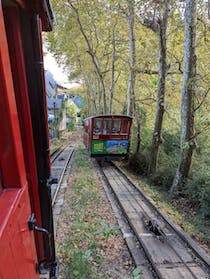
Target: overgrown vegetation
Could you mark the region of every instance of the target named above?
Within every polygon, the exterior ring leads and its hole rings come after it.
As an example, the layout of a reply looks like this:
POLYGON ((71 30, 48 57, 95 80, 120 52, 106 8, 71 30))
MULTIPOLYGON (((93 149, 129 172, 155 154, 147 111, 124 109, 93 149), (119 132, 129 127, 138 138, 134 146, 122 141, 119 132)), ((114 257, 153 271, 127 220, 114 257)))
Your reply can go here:
POLYGON ((133 130, 132 150, 130 166, 138 175, 149 175, 149 182, 153 184, 160 193, 177 194, 177 199, 171 200, 181 210, 185 211, 190 207, 191 218, 203 223, 205 227, 209 224, 210 214, 209 153, 210 155, 209 120, 209 57, 210 47, 208 21, 208 1, 155 1, 151 0, 145 1, 79 1, 69 0, 67 4, 62 1, 52 0, 57 18, 57 25, 52 33, 48 34, 49 48, 60 62, 64 62, 71 78, 82 82, 80 92, 84 99, 85 107, 83 117, 87 116, 109 112, 114 114, 129 113, 139 120, 141 131, 141 138, 140 151, 135 155, 137 128, 133 130), (192 62, 187 67, 190 56, 192 62), (185 12, 189 16, 183 16, 185 12))
POLYGON ((125 279, 143 279, 141 274, 141 270, 140 267, 138 267, 135 269, 134 270, 132 273, 131 277, 127 278, 122 278, 125 279))
POLYGON ((106 212, 103 211, 103 202, 100 197, 97 189, 98 184, 94 176, 94 171, 90 166, 91 162, 87 157, 85 149, 79 149, 75 156, 75 163, 76 173, 71 184, 72 190, 72 194, 70 199, 68 202, 73 211, 68 213, 66 222, 69 222, 68 230, 64 232, 67 236, 65 242, 57 244, 57 253, 62 265, 62 278, 65 279, 104 279, 108 279, 105 274, 98 274, 96 271, 96 267, 103 263, 105 251, 112 241, 112 237, 119 233, 119 227, 115 225, 111 225, 106 219, 106 212))

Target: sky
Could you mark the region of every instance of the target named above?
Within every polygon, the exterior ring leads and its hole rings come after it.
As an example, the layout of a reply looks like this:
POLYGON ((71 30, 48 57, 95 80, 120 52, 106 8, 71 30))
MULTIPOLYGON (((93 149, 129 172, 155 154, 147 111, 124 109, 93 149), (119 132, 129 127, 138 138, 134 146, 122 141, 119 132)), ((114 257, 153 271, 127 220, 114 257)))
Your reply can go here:
POLYGON ((53 75, 55 81, 60 85, 65 87, 70 88, 74 86, 74 84, 70 83, 68 80, 67 75, 64 69, 64 68, 58 66, 55 59, 52 55, 52 54, 44 52, 44 69, 50 71, 53 75))

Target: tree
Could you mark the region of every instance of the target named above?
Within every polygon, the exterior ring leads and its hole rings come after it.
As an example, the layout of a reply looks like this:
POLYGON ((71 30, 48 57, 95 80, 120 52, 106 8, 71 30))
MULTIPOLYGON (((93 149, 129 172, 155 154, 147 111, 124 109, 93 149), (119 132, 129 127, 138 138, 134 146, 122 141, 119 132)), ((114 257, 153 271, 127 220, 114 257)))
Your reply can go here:
POLYGON ((72 3, 75 1, 71 1, 69 0, 67 3, 72 10, 79 27, 79 29, 84 39, 88 49, 87 51, 90 56, 96 72, 99 80, 101 84, 102 93, 103 103, 103 113, 106 113, 107 109, 106 100, 106 91, 104 82, 103 75, 102 73, 93 48, 87 35, 86 34, 85 29, 83 25, 81 19, 80 21, 80 16, 78 8, 72 3))
POLYGON ((127 0, 128 12, 126 13, 126 17, 128 25, 129 37, 129 76, 127 92, 127 115, 134 115, 135 109, 135 90, 134 92, 135 84, 135 74, 136 48, 135 43, 134 24, 134 7, 135 1, 133 0, 127 0))
MULTIPOLYGON (((159 45, 159 55, 158 72, 156 70, 155 73, 156 75, 158 73, 158 90, 156 104, 156 110, 155 121, 152 139, 150 154, 148 171, 148 175, 151 175, 155 173, 156 169, 157 160, 159 147, 162 142, 161 135, 163 123, 163 117, 165 109, 165 93, 166 89, 165 89, 167 70, 167 49, 166 45, 167 39, 167 30, 170 1, 165 0, 163 1, 159 1, 157 4, 156 1, 147 1, 152 3, 149 8, 144 2, 141 9, 148 12, 144 12, 143 21, 140 15, 139 19, 141 24, 154 31, 158 35, 159 45)), ((145 73, 146 68, 141 72, 145 73)), ((152 74, 153 72, 148 73, 152 74)))
MULTIPOLYGON (((163 17, 160 16, 157 21, 153 21, 151 25, 154 31, 158 33, 159 43, 159 54, 158 77, 158 90, 156 108, 156 112, 155 121, 152 139, 148 171, 148 175, 152 175, 155 173, 156 169, 158 153, 159 147, 162 142, 161 136, 163 121, 163 117, 165 109, 165 89, 167 70, 167 49, 166 45, 167 39, 166 40, 167 32, 168 15, 169 9, 169 1, 165 0, 162 5, 163 7, 163 17)), ((146 21, 149 23, 151 21, 146 21)))
POLYGON ((182 189, 183 186, 186 182, 187 177, 188 179, 191 164, 193 151, 195 147, 194 120, 194 110, 195 88, 196 66, 195 41, 196 43, 196 16, 197 0, 186 0, 185 17, 185 32, 184 55, 184 61, 183 80, 181 96, 181 129, 180 152, 180 159, 170 192, 171 198, 178 190, 182 189))
POLYGON ((112 106, 114 93, 115 81, 115 70, 116 54, 116 23, 115 21, 112 35, 112 54, 111 71, 111 79, 110 86, 109 103, 109 112, 111 115, 112 111, 112 106))

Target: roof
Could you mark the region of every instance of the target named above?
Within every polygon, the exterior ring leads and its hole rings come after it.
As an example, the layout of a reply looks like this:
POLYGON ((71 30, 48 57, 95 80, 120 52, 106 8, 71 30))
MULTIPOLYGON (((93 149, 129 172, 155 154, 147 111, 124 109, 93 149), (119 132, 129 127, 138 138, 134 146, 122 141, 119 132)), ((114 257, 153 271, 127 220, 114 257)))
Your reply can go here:
POLYGON ((60 99, 52 99, 48 98, 47 101, 47 105, 48 109, 58 109, 62 108, 62 100, 60 99))
POLYGON ((42 27, 43 31, 50 31, 52 30, 54 25, 55 25, 55 17, 52 8, 50 0, 36 0, 36 6, 38 9, 39 14, 42 21, 42 27))
POLYGON ((53 77, 52 73, 48 71, 45 71, 45 79, 46 89, 47 95, 50 99, 51 98, 56 95, 57 91, 57 84, 53 77))
POLYGON ((52 8, 50 0, 33 0, 35 1, 27 0, 16 0, 17 4, 22 8, 24 9, 28 9, 28 11, 34 14, 38 14, 41 20, 42 24, 42 31, 50 31, 52 30, 54 25, 55 25, 55 17, 52 8))
POLYGON ((115 114, 117 115, 111 114, 106 114, 102 115, 99 115, 91 116, 83 120, 87 120, 95 118, 103 118, 107 117, 108 118, 126 118, 133 119, 133 118, 132 116, 124 115, 122 115, 118 114, 120 115, 115 114))

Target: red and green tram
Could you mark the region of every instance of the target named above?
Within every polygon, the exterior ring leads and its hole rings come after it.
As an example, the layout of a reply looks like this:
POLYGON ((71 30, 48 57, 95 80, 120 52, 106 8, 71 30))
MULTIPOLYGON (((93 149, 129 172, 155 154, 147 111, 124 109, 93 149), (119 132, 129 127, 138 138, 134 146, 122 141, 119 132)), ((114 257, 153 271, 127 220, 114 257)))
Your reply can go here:
POLYGON ((132 122, 132 117, 124 115, 98 115, 89 117, 84 120, 84 133, 83 137, 84 143, 91 156, 99 159, 103 159, 112 160, 120 158, 124 158, 128 156, 130 141, 130 134, 132 122))

